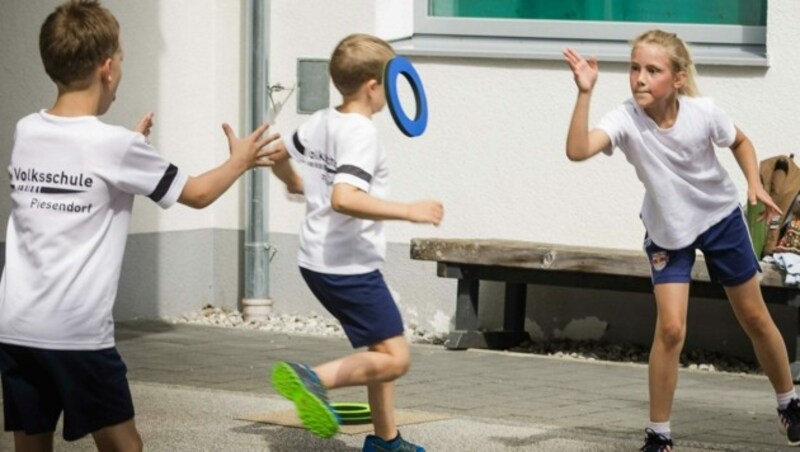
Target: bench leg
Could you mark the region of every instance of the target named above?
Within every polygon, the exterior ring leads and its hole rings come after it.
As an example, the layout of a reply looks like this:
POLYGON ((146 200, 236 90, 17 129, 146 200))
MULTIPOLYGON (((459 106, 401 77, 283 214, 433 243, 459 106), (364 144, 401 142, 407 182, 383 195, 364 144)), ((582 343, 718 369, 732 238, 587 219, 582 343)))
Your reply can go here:
POLYGON ((444 345, 449 349, 458 350, 476 346, 473 338, 477 335, 479 280, 459 279, 457 283, 457 292, 456 309, 454 331, 450 332, 444 345))
POLYGON ((525 310, 527 284, 507 284, 504 303, 504 318, 503 331, 478 331, 478 308, 479 280, 459 279, 457 289, 457 303, 455 321, 455 328, 448 336, 445 345, 448 349, 457 350, 473 348, 506 349, 517 345, 524 340, 529 339, 528 333, 524 331, 525 310))
POLYGON ((504 331, 524 332, 524 323, 526 314, 527 290, 527 284, 513 283, 507 283, 505 291, 504 326, 504 331))

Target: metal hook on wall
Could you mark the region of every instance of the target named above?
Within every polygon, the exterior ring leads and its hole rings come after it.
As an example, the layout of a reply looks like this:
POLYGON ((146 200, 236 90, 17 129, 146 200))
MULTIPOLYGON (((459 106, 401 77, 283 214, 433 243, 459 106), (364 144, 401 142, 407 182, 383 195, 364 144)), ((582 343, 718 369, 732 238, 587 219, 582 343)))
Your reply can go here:
POLYGON ((274 85, 269 86, 267 89, 267 94, 272 108, 271 111, 271 117, 269 122, 274 122, 280 112, 282 108, 296 89, 296 84, 288 88, 284 86, 279 82, 274 85), (273 93, 281 92, 286 90, 290 91, 283 98, 281 102, 276 102, 274 96, 273 98, 273 93))

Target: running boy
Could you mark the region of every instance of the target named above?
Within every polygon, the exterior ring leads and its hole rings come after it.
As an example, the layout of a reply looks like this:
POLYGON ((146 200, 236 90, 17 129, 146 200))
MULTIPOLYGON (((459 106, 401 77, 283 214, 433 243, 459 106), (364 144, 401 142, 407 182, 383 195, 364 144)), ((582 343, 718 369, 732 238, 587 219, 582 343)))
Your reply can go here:
POLYGON ((673 33, 652 29, 633 41, 629 71, 631 98, 605 116, 596 128, 588 130, 588 115, 590 98, 597 79, 598 65, 595 59, 586 60, 573 49, 565 49, 564 55, 574 75, 578 96, 567 136, 566 150, 569 160, 582 161, 602 152, 609 154, 618 146, 634 167, 646 190, 641 215, 646 231, 644 247, 650 261, 657 311, 655 331, 649 362, 650 423, 642 451, 669 451, 672 447, 670 418, 678 374, 679 357, 685 340, 690 277, 697 249, 703 251, 710 276, 723 285, 736 317, 753 344, 756 355, 776 393, 779 419, 791 445, 800 445, 800 406, 791 377, 786 347, 765 305, 757 277, 760 268, 751 243, 735 185, 716 157, 714 147, 729 147, 746 177, 748 185, 747 198, 751 205, 761 200, 767 206, 766 217, 779 210, 761 185, 753 144, 710 99, 697 96, 694 65, 684 42, 673 33))
POLYGON ((334 84, 344 99, 340 106, 319 111, 300 127, 286 143, 290 156, 305 165, 304 179, 294 172, 289 161, 278 159, 273 170, 292 192, 305 192, 307 215, 301 230, 299 260, 300 272, 311 290, 328 311, 340 321, 353 348, 368 347, 363 351, 312 368, 304 364, 282 362, 275 365, 272 374, 273 385, 280 394, 293 401, 304 424, 311 432, 328 438, 338 431, 338 419, 328 403, 326 390, 357 385, 366 385, 375 433, 366 437, 363 451, 425 451, 420 447, 407 442, 399 435, 394 418, 394 381, 406 373, 410 363, 410 351, 399 310, 379 270, 385 256, 385 242, 382 220, 401 220, 438 225, 443 217, 442 203, 426 200, 405 204, 386 200, 388 168, 385 155, 379 144, 372 116, 382 110, 386 102, 381 77, 386 63, 394 57, 394 51, 386 42, 373 36, 358 34, 346 37, 336 47, 330 60, 330 73, 334 84))
POLYGON ((102 123, 97 117, 105 113, 114 100, 121 76, 122 49, 119 40, 119 22, 95 0, 68 0, 45 19, 40 32, 40 53, 46 72, 59 88, 53 107, 22 118, 17 124, 9 171, 11 182, 11 212, 7 230, 5 266, 0 284, 0 366, 6 431, 13 431, 16 451, 52 451, 55 427, 63 410, 63 438, 70 442, 91 433, 99 451, 140 451, 143 444, 134 422, 134 410, 124 364, 115 347, 112 308, 115 301, 134 195, 145 195, 164 209, 177 202, 203 209, 221 195, 250 167, 272 165, 264 146, 276 137, 260 138, 268 126, 263 125, 245 139, 238 139, 227 124, 223 126, 231 150, 227 162, 195 178, 163 159, 145 140, 152 125, 152 114, 146 115, 134 131, 102 123))

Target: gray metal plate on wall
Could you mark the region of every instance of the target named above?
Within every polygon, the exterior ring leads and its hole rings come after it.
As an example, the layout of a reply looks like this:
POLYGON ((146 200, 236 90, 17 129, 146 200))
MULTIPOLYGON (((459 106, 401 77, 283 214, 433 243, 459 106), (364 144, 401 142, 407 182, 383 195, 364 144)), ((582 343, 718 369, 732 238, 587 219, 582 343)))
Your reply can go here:
POLYGON ((328 107, 330 103, 330 94, 329 90, 330 80, 328 70, 328 60, 322 59, 298 59, 297 66, 298 93, 297 112, 303 114, 309 114, 328 107))

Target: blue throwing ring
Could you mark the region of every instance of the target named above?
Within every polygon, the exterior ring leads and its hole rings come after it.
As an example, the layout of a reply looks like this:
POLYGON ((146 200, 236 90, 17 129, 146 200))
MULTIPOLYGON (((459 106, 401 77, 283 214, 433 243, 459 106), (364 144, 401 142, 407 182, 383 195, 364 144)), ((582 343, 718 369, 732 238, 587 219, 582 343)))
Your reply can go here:
POLYGON ((428 114, 427 101, 420 77, 409 60, 398 55, 387 63, 384 76, 387 104, 392 117, 401 132, 410 137, 415 137, 421 135, 427 126, 428 114), (397 91, 397 77, 402 74, 410 84, 416 103, 416 117, 412 120, 403 109, 397 91))

